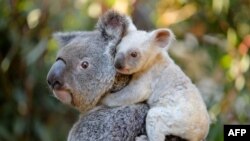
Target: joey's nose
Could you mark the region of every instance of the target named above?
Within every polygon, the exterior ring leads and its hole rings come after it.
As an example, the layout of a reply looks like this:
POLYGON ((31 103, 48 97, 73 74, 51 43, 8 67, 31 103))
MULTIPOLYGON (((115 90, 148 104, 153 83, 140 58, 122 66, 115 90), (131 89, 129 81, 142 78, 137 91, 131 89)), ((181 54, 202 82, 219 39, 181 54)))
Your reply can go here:
POLYGON ((63 87, 64 83, 63 78, 63 74, 65 70, 66 65, 65 64, 62 60, 57 60, 52 66, 47 76, 47 81, 49 85, 52 89, 59 89, 63 87))
POLYGON ((125 66, 125 58, 124 54, 120 53, 119 55, 118 53, 115 59, 115 68, 118 69, 123 69, 125 66))
POLYGON ((124 67, 120 62, 116 62, 115 64, 115 68, 118 69, 123 69, 124 67))

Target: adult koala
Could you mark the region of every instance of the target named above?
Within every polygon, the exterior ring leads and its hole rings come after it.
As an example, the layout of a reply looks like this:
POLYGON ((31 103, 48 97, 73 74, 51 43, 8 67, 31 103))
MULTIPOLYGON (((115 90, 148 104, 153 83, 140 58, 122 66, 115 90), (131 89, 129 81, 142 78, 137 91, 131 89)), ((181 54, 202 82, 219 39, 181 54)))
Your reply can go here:
POLYGON ((109 11, 100 18, 97 24, 97 30, 86 32, 56 33, 54 36, 58 41, 61 47, 58 53, 56 61, 51 68, 47 77, 48 83, 52 89, 55 96, 64 103, 71 105, 83 113, 82 114, 78 122, 74 125, 69 134, 68 141, 130 141, 134 140, 136 136, 145 133, 144 125, 144 121, 148 108, 147 104, 140 104, 114 108, 110 108, 97 106, 101 98, 109 91, 116 91, 124 87, 129 80, 129 76, 124 76, 117 74, 114 67, 113 60, 115 53, 115 47, 128 30, 135 30, 134 26, 128 18, 113 11, 109 11))
POLYGON ((125 34, 130 30, 136 30, 130 19, 113 11, 109 11, 99 19, 96 30, 87 32, 56 33, 54 36, 58 41, 61 48, 58 53, 56 61, 51 68, 47 77, 48 83, 52 89, 55 96, 62 102, 70 105, 78 109, 81 113, 79 120, 75 123, 70 132, 68 137, 68 141, 134 141, 136 137, 142 134, 145 134, 145 118, 149 107, 145 104, 140 104, 111 108, 101 106, 97 106, 104 95, 108 92, 114 92, 123 88, 129 82, 129 76, 117 74, 114 67, 114 62, 115 48, 125 34))

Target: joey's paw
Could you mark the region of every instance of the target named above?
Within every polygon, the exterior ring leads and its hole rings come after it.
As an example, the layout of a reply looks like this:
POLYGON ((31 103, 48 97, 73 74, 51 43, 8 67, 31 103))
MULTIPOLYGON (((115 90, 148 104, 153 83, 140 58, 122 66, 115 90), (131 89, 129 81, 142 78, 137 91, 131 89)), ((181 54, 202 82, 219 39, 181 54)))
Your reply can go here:
POLYGON ((148 141, 148 137, 146 135, 142 135, 137 137, 136 136, 135 141, 148 141))
POLYGON ((107 101, 103 99, 101 102, 101 104, 106 106, 111 107, 107 101))
POLYGON ((109 107, 115 107, 114 103, 113 102, 112 98, 109 98, 112 96, 109 95, 105 97, 104 97, 101 102, 101 104, 102 104, 109 107))

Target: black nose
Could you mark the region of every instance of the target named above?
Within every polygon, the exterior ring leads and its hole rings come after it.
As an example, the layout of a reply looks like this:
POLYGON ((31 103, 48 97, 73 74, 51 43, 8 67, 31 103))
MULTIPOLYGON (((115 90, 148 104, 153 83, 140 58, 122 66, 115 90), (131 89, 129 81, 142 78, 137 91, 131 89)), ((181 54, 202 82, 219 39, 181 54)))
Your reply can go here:
POLYGON ((52 89, 59 89, 63 87, 64 83, 63 78, 63 74, 65 70, 66 65, 65 64, 62 60, 59 60, 55 62, 52 66, 47 76, 47 81, 49 85, 52 89))
POLYGON ((117 54, 115 58, 115 68, 118 69, 123 69, 125 66, 125 58, 124 54, 120 53, 121 54, 117 54))
POLYGON ((115 68, 118 69, 123 69, 125 67, 121 64, 123 63, 117 62, 115 62, 115 68))

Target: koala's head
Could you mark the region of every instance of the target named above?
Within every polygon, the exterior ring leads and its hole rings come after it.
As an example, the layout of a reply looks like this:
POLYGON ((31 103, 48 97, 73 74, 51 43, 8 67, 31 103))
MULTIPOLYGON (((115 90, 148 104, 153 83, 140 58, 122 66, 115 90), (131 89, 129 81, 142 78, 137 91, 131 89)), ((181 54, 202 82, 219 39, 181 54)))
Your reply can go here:
POLYGON ((62 102, 71 105, 75 107, 79 110, 83 112, 89 110, 95 106, 100 99, 107 91, 111 89, 115 81, 116 73, 113 60, 116 46, 126 32, 135 28, 131 22, 128 18, 113 11, 109 11, 100 18, 97 24, 97 30, 87 32, 56 33, 54 36, 58 41, 60 46, 60 49, 57 56, 56 61, 52 66, 48 74, 47 79, 48 83, 52 89, 55 96, 57 98, 62 102))
POLYGON ((115 66, 118 72, 122 73, 123 74, 132 74, 142 70, 149 65, 156 56, 163 51, 166 51, 174 38, 174 35, 170 29, 158 29, 151 32, 139 31, 134 31, 128 32, 128 33, 122 40, 118 46, 117 53, 115 57, 115 66))

